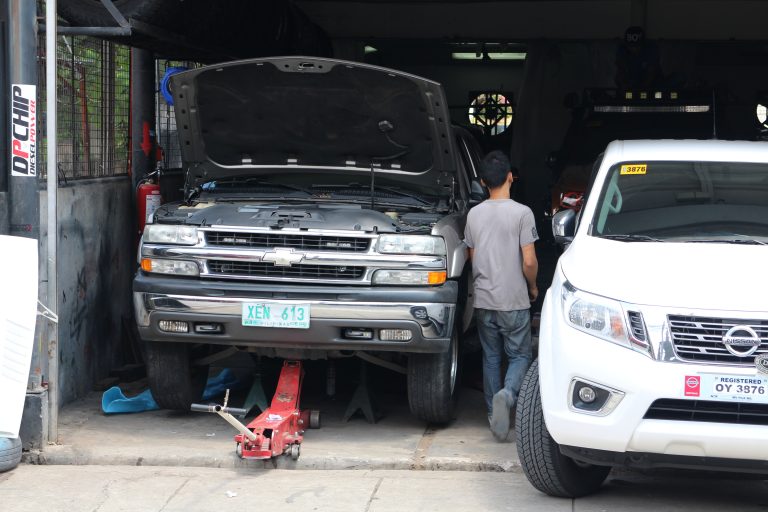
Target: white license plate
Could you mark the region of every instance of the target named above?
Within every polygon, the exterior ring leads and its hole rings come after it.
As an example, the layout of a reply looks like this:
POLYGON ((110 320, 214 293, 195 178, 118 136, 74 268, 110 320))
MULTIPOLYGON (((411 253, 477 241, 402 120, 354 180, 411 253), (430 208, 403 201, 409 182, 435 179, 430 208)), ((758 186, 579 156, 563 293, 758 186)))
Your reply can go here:
POLYGON ((258 303, 242 303, 242 325, 246 326, 280 328, 287 328, 308 329, 310 325, 310 304, 288 304, 265 302, 258 303))
POLYGON ((760 375, 748 376, 703 374, 701 377, 701 398, 721 401, 736 402, 763 403, 768 403, 768 377, 760 375))

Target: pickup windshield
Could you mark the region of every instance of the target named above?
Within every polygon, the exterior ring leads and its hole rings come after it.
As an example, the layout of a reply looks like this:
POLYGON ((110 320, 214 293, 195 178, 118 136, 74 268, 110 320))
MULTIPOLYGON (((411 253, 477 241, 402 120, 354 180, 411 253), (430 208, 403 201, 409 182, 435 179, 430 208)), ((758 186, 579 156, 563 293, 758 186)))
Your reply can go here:
POLYGON ((606 177, 591 224, 590 235, 628 242, 647 241, 745 243, 764 244, 768 239, 768 164, 721 162, 649 162, 620 163, 611 168, 606 177))

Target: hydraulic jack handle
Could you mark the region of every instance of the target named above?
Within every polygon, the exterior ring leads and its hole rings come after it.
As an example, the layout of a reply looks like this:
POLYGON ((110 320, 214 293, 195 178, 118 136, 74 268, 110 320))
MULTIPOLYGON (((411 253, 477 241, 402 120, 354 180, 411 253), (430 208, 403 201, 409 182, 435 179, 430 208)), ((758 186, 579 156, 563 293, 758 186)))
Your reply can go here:
POLYGON ((210 404, 206 405, 202 404, 191 404, 191 411, 196 412, 218 413, 221 412, 230 414, 236 416, 245 416, 248 410, 241 408, 226 407, 221 405, 215 404, 210 404))
MULTIPOLYGON (((225 405, 212 404, 207 405, 203 404, 191 404, 191 411, 197 412, 216 413, 252 442, 256 442, 258 438, 253 432, 232 415, 244 416, 247 412, 245 409, 228 407, 225 405)), ((225 400, 225 404, 228 397, 228 391, 225 400)))

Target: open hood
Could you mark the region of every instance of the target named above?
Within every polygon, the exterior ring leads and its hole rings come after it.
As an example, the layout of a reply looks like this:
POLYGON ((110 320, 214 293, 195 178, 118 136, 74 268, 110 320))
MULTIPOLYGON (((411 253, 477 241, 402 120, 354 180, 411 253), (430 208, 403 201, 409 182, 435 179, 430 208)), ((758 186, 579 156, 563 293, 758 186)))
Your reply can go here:
POLYGON ((323 178, 367 182, 373 165, 377 182, 399 183, 428 193, 448 195, 456 166, 448 107, 440 84, 416 76, 364 64, 312 57, 277 57, 239 61, 200 68, 173 76, 171 83, 183 160, 188 171, 187 186, 207 180, 240 175, 271 175, 292 173, 323 178))

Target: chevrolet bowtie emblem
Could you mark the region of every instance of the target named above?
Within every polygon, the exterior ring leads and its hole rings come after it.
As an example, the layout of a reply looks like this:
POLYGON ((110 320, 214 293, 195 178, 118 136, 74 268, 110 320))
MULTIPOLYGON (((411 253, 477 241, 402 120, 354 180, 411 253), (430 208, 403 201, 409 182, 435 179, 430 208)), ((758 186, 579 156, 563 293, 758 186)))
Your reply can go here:
POLYGON ((304 254, 298 254, 293 252, 293 249, 275 249, 274 251, 268 252, 263 256, 262 261, 267 262, 272 262, 276 266, 290 267, 294 264, 301 262, 304 258, 304 254))

